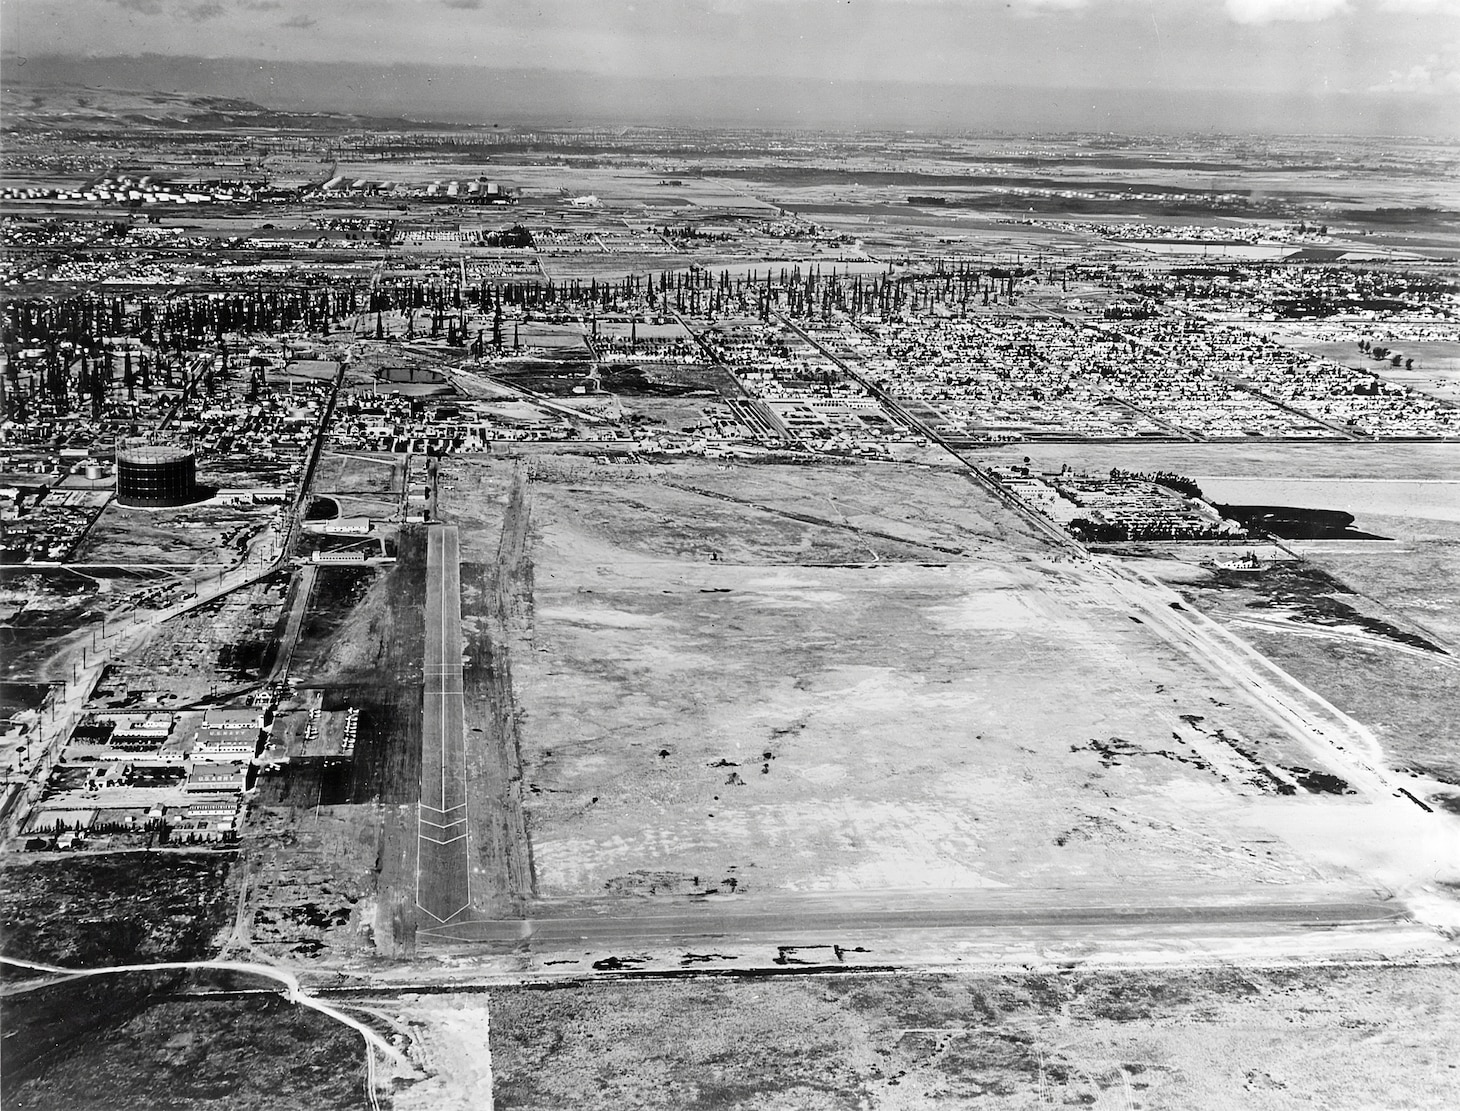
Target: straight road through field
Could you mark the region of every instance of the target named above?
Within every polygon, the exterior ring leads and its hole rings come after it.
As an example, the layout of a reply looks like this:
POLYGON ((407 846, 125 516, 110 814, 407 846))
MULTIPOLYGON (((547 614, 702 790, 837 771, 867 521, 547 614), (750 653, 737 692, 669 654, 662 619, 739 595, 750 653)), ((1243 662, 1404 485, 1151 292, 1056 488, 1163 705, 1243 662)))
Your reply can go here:
POLYGON ((424 682, 421 779, 418 825, 416 903, 436 923, 448 923, 470 906, 469 834, 465 789, 466 776, 463 686, 459 540, 456 526, 433 527, 428 534, 426 585, 424 682))

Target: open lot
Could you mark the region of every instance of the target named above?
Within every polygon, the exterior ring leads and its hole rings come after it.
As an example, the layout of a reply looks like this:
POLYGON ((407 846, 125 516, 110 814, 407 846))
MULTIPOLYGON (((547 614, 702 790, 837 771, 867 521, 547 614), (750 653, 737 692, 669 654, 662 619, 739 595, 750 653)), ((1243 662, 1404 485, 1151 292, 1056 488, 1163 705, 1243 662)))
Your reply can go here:
POLYGON ((321 457, 315 476, 313 488, 317 493, 334 496, 351 495, 399 495, 403 492, 408 463, 399 456, 378 456, 325 452, 321 457))
POLYGON ((195 506, 172 509, 140 509, 123 506, 114 501, 105 508, 72 558, 76 562, 133 565, 166 565, 231 564, 242 560, 248 540, 262 530, 275 510, 266 506, 195 506))
MULTIPOLYGON (((1075 563, 1059 562, 1022 525, 957 474, 886 465, 819 468, 607 467, 565 458, 533 461, 526 492, 532 507, 530 620, 513 644, 512 676, 519 717, 527 822, 539 895, 548 900, 606 897, 1006 888, 1033 891, 1180 889, 1196 883, 1237 888, 1362 878, 1367 859, 1315 853, 1329 821, 1381 822, 1312 752, 1249 696, 1164 639, 1075 563), (908 473, 921 485, 915 508, 896 493, 908 473)), ((471 469, 456 467, 456 497, 470 505, 471 469)))

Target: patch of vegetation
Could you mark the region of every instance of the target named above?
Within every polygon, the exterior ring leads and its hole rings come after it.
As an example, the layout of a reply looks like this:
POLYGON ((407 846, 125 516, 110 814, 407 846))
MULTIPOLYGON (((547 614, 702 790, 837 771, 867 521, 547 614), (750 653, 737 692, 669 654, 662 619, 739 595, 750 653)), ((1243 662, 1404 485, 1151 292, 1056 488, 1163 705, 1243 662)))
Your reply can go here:
POLYGON ((1444 654, 1444 649, 1423 636, 1401 629, 1382 618, 1364 613, 1348 601, 1359 596, 1340 580, 1313 564, 1296 561, 1273 564, 1260 575, 1217 569, 1207 583, 1189 584, 1184 588, 1191 591, 1220 590, 1252 591, 1254 595, 1247 603, 1247 608, 1257 610, 1286 609, 1303 621, 1320 626, 1353 626, 1365 632, 1426 651, 1444 654))
POLYGON ((339 505, 334 499, 321 496, 315 496, 310 499, 305 519, 310 521, 329 520, 339 516, 339 505))
POLYGON ((203 958, 211 952, 213 938, 228 919, 232 909, 224 891, 235 853, 190 854, 137 852, 73 857, 6 866, 0 873, 0 931, 7 956, 78 968, 203 958))
POLYGON ((482 246, 497 248, 531 248, 535 245, 535 241, 530 230, 519 224, 515 224, 508 228, 487 233, 482 236, 482 246))
POLYGON ((97 983, 98 978, 75 985, 57 985, 38 999, 27 998, 8 1015, 8 1026, 21 1021, 19 1048, 6 1038, 7 1056, 25 1057, 25 1066, 13 1071, 7 1059, 4 1078, 5 1107, 51 1111, 106 1111, 126 1107, 226 1107, 233 1111, 351 1111, 364 1105, 364 1050, 357 1033, 315 1011, 266 995, 217 1000, 164 998, 159 993, 177 982, 97 983), (64 1005, 64 1020, 53 1021, 64 1005))
POLYGON ((1248 505, 1224 505, 1216 506, 1224 517, 1237 521, 1248 531, 1284 539, 1302 540, 1325 539, 1386 539, 1353 528, 1354 515, 1341 511, 1282 506, 1248 505))

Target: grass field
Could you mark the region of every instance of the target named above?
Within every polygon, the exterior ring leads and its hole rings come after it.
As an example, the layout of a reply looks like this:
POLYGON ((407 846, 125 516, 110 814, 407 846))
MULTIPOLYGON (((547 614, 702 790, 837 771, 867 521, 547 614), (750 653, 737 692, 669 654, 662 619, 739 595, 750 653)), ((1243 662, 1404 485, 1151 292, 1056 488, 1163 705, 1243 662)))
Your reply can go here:
POLYGON ((166 978, 108 977, 43 989, 14 1001, 9 1026, 26 1045, 18 1050, 42 1050, 22 1069, 5 1068, 5 1106, 43 1111, 88 1111, 126 1107, 227 1107, 247 1111, 343 1111, 363 1106, 365 1064, 359 1035, 324 1016, 269 995, 220 1000, 168 998, 162 990, 187 987, 180 973, 166 978))
POLYGON ((403 492, 406 462, 401 456, 393 455, 378 456, 324 452, 316 471, 313 486, 315 492, 327 494, 399 494, 403 492))
MULTIPOLYGON (((993 976, 847 976, 573 986, 496 991, 489 996, 497 1108, 776 1108, 899 1111, 927 1108, 990 1109, 1072 1106, 1177 1111, 1285 1109, 1306 1104, 1336 1109, 1449 1108, 1460 1081, 1451 1048, 1460 1034, 1456 969, 1427 968, 1074 972, 993 976)), ((479 997, 435 998, 411 1005, 408 1014, 439 1023, 452 1004, 481 1008, 479 997)), ((430 1092, 407 1090, 399 1100, 400 1111, 429 1105, 430 1092)))
POLYGON ((196 959, 211 954, 215 935, 230 911, 230 874, 236 854, 222 851, 205 855, 133 852, 7 864, 0 872, 0 935, 5 955, 66 966, 84 967, 140 962, 196 959))

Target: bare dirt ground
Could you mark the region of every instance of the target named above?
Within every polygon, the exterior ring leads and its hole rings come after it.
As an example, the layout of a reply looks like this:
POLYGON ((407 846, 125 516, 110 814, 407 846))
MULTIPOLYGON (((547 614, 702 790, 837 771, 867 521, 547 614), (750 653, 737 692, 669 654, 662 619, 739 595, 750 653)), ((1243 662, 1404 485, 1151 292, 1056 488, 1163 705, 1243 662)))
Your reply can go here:
POLYGON ((249 538, 261 531, 275 510, 269 506, 183 507, 172 509, 136 509, 112 502, 105 508, 72 558, 79 563, 114 563, 122 565, 184 565, 234 563, 241 559, 249 538))
POLYGON ((380 835, 381 808, 365 806, 316 807, 300 799, 300 806, 263 806, 252 816, 243 854, 247 899, 241 940, 264 959, 295 961, 368 955, 372 948, 375 879, 373 866, 380 835))
MULTIPOLYGON (((1354 877, 1360 863, 1310 857, 1312 807, 1349 807, 1312 753, 1241 692, 1183 654, 1075 565, 1052 562, 1019 523, 956 474, 891 467, 609 467, 559 458, 530 469, 532 590, 531 627, 511 659, 537 892, 546 898, 1007 887, 1049 890, 1295 884, 1354 877), (920 486, 917 502, 899 493, 902 480, 920 486)), ((483 500, 504 495, 498 465, 483 464, 483 500)), ((457 472, 458 499, 469 505, 472 470, 457 472)))
POLYGON ((256 681, 269 671, 274 659, 276 627, 282 612, 288 585, 286 574, 279 572, 153 628, 142 647, 115 662, 108 671, 108 682, 143 690, 156 688, 161 680, 190 681, 219 689, 256 681))

